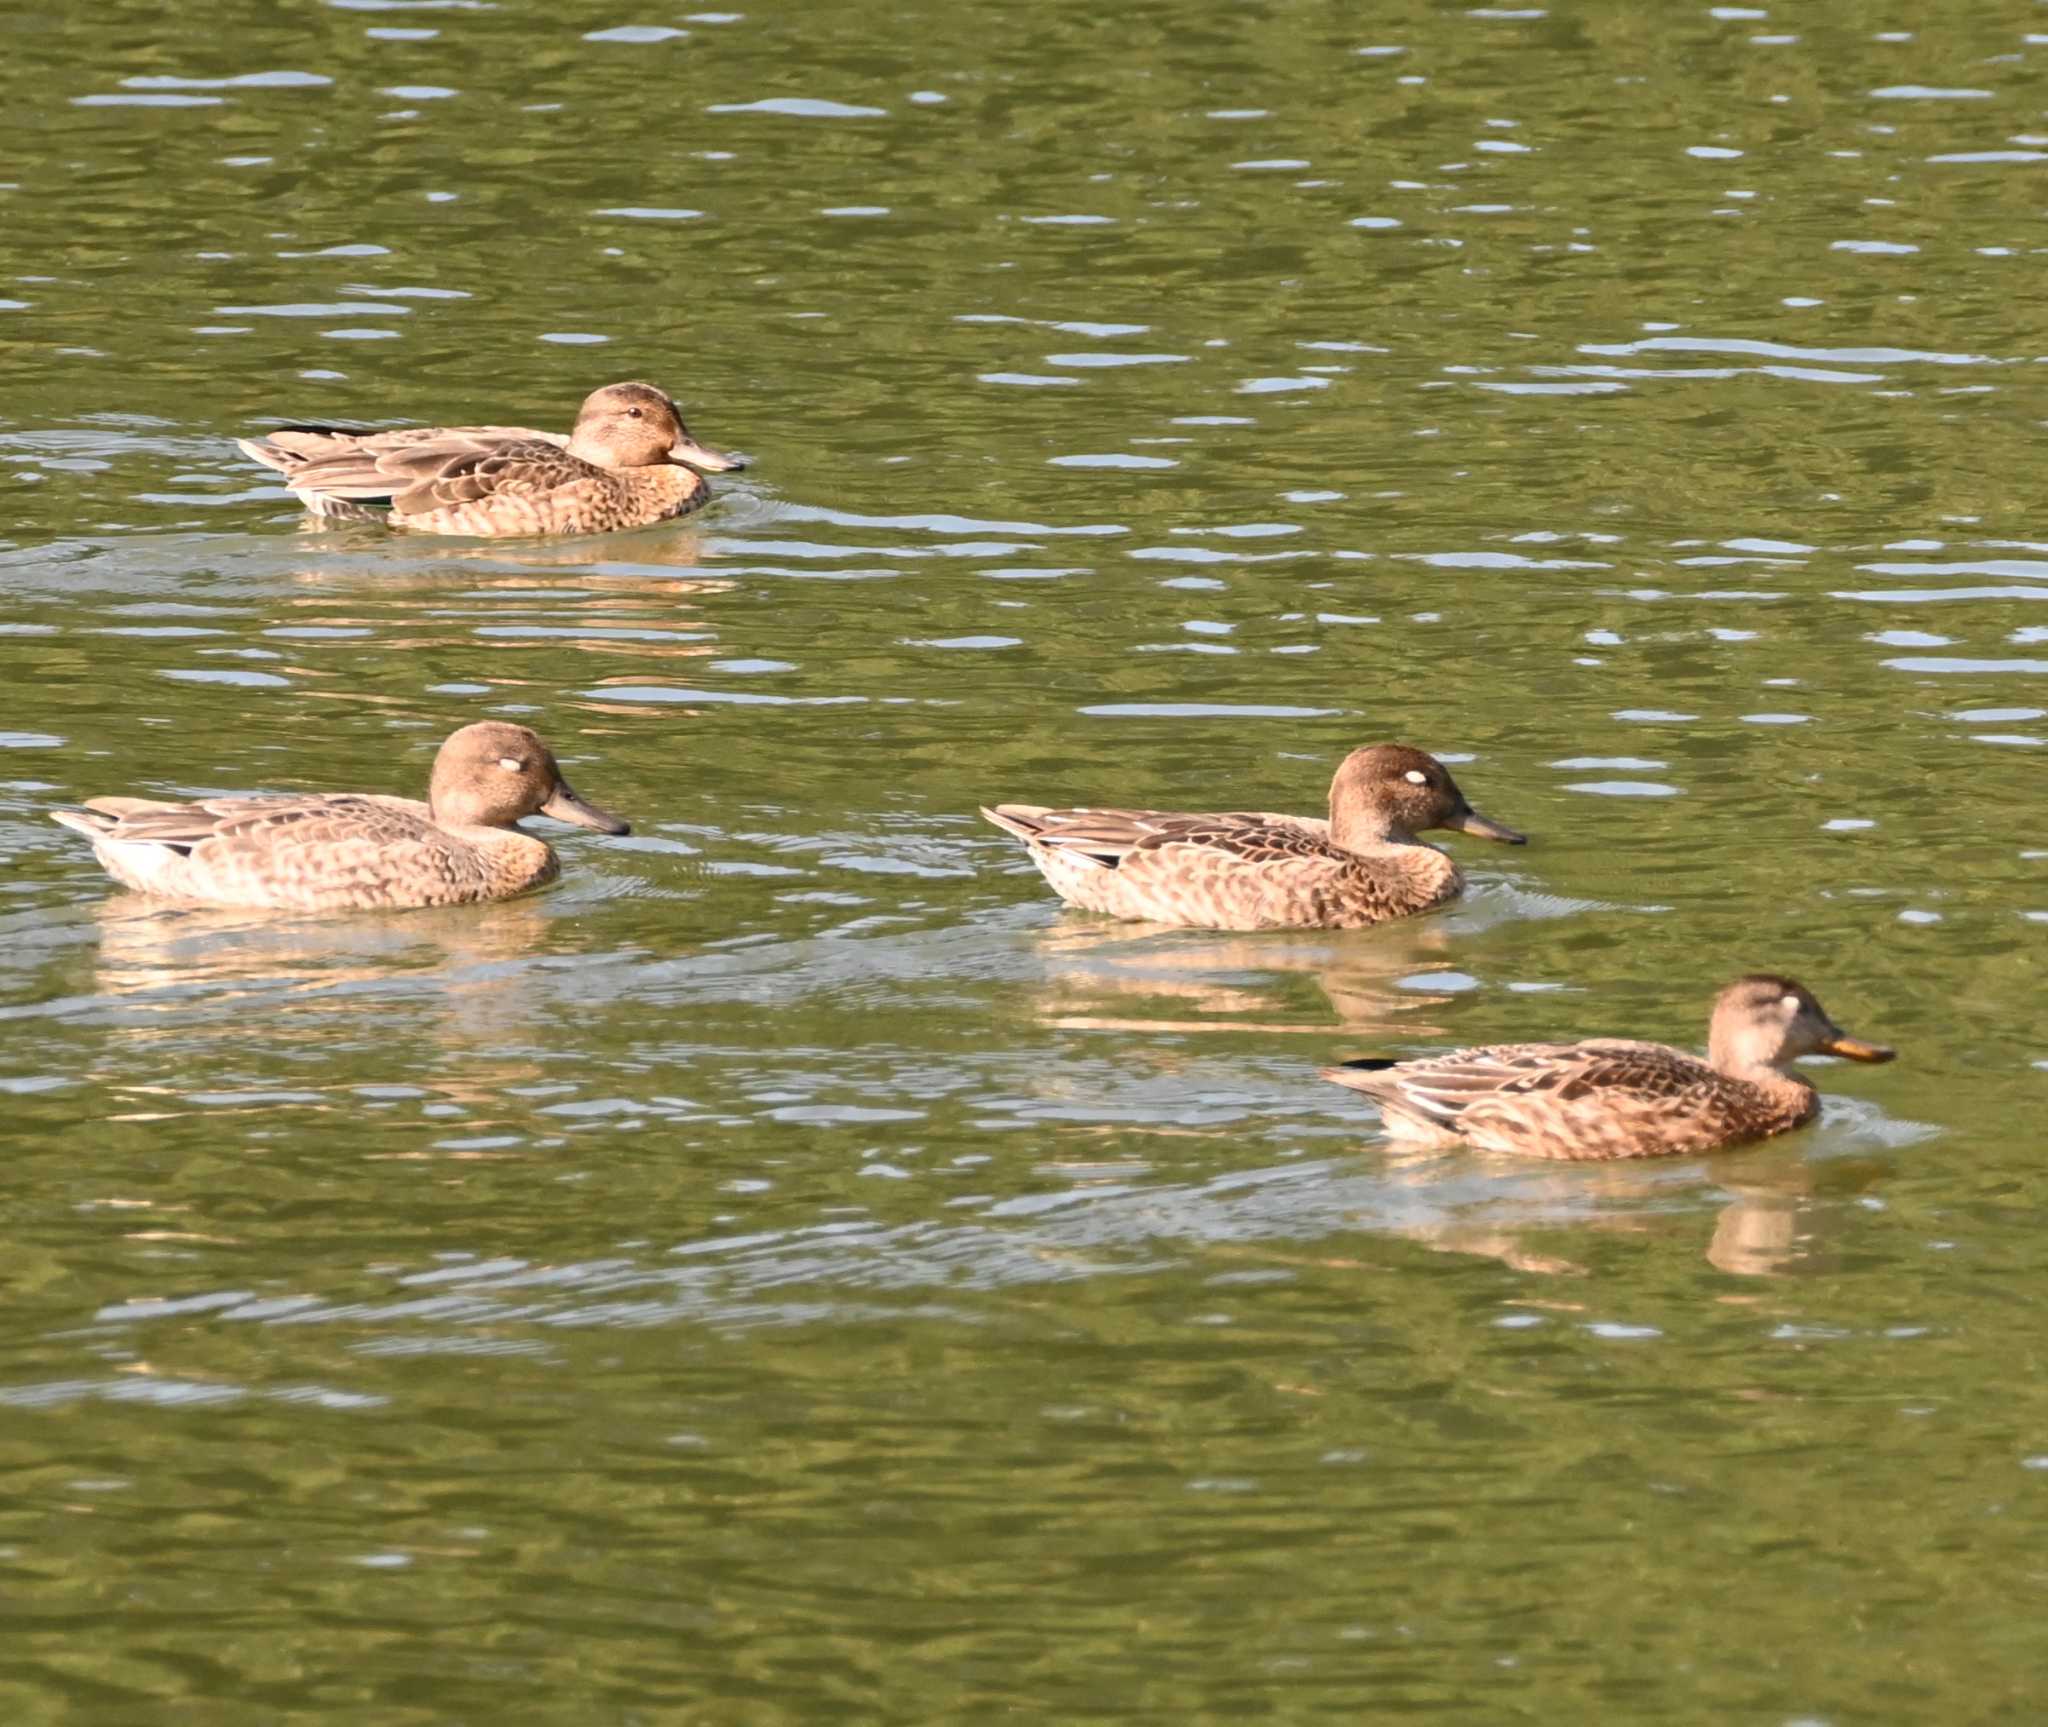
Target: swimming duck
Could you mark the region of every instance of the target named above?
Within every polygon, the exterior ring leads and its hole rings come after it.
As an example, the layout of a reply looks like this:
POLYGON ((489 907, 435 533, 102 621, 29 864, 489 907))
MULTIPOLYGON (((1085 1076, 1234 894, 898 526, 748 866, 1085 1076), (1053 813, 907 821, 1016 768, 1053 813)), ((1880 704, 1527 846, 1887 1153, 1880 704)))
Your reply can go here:
POLYGON ((585 399, 569 436, 501 425, 366 431, 318 425, 289 425, 238 444, 246 455, 285 475, 286 484, 314 515, 331 519, 374 520, 401 531, 492 537, 597 533, 649 525, 699 509, 711 495, 704 473, 741 469, 742 460, 704 447, 690 435, 672 398, 651 384, 628 382, 600 388, 585 399))
POLYGON ((1328 819, 1261 813, 1188 814, 1122 809, 1058 809, 1010 803, 981 809, 985 819, 1025 841, 1029 854, 1056 892, 1069 904, 1125 919, 1237 931, 1280 928, 1358 928, 1428 911, 1457 896, 1464 880, 1448 855, 1415 837, 1423 829, 1444 828, 1515 845, 1525 837, 1476 813, 1440 761, 1419 749, 1387 743, 1355 750, 1340 764, 1331 783, 1328 819))
POLYGON ((567 785, 551 752, 533 731, 507 722, 482 722, 453 732, 436 755, 427 802, 375 794, 233 795, 179 803, 113 796, 87 800, 84 810, 53 811, 54 820, 88 835, 106 872, 129 889, 192 903, 308 911, 445 905, 507 898, 555 879, 559 862, 549 845, 515 826, 521 818, 537 813, 616 836, 631 832, 627 823, 584 800, 567 785))
POLYGON ((1809 1082, 1785 1068, 1801 1056, 1822 1052, 1865 1063, 1889 1062, 1896 1052, 1844 1034, 1805 986, 1783 975, 1755 974, 1736 979, 1718 994, 1711 1017, 1707 1060, 1661 1044, 1619 1039, 1477 1047, 1410 1061, 1361 1060, 1322 1070, 1324 1077, 1376 1099, 1390 1137, 1424 1145, 1470 1144, 1478 1149, 1555 1159, 1602 1160, 1707 1152, 1767 1138, 1804 1125, 1819 1112, 1819 1095, 1809 1082))

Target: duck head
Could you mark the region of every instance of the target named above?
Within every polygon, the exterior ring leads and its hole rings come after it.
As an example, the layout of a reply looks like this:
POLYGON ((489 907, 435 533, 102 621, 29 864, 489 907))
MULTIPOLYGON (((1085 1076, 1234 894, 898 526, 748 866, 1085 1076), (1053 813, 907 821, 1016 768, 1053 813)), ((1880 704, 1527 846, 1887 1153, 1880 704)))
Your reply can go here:
POLYGON ((609 385, 590 394, 582 405, 567 448, 571 454, 604 468, 634 468, 674 463, 707 473, 736 470, 745 466, 743 460, 703 446, 689 433, 673 400, 663 391, 647 383, 631 382, 609 385))
POLYGON ((484 722, 460 728, 445 741, 435 759, 429 795, 430 810, 436 822, 458 826, 513 827, 525 816, 539 814, 615 836, 632 832, 628 823, 582 798, 566 782, 553 755, 537 734, 525 727, 503 722, 484 722))
POLYGON ((1849 1036, 1835 1024, 1809 989, 1795 980, 1776 974, 1752 974, 1731 982, 1716 997, 1710 1027, 1709 1058, 1714 1068, 1731 1073, 1759 1067, 1782 1067, 1808 1054, 1829 1054, 1860 1062, 1879 1063, 1894 1060, 1895 1050, 1849 1036))
POLYGON ((1338 767, 1329 792, 1332 839, 1349 849, 1366 844, 1407 841, 1428 828, 1449 829, 1508 844, 1525 844, 1525 836, 1476 812, 1442 763, 1422 750, 1403 745, 1385 744, 1356 749, 1338 767))

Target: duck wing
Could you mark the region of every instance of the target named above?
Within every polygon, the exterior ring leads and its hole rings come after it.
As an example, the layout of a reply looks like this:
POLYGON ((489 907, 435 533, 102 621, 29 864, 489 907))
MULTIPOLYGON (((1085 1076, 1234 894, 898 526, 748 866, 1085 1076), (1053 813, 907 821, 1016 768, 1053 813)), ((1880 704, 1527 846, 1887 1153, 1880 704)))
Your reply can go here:
POLYGON ((189 856, 200 846, 233 850, 316 847, 332 843, 341 834, 366 836, 378 841, 401 840, 434 831, 424 803, 365 794, 289 795, 220 797, 181 803, 114 797, 88 799, 85 808, 95 814, 91 829, 104 843, 160 846, 189 856))
POLYGON ((566 447, 567 436, 527 428, 503 426, 441 427, 409 427, 384 430, 371 430, 304 422, 275 428, 257 439, 237 439, 238 447, 252 459, 289 477, 309 461, 354 449, 373 456, 431 442, 458 441, 478 446, 520 442, 540 442, 566 447))
POLYGON ((464 433, 371 447, 358 443, 347 443, 305 461, 290 474, 291 489, 322 498, 355 501, 388 501, 396 516, 417 515, 511 491, 532 497, 604 475, 602 470, 569 454, 561 444, 545 438, 480 439, 464 433))
POLYGON ((1212 814, 1156 816, 1131 851, 1142 853, 1185 847, 1211 852, 1250 864, 1272 864, 1307 861, 1337 863, 1345 857, 1330 841, 1326 823, 1306 824, 1285 816, 1250 812, 1212 814))
POLYGON ((1085 857, 1114 870, 1135 854, 1187 847, 1246 862, 1267 863, 1307 859, 1337 861, 1338 855, 1327 838, 1327 823, 1265 813, 1239 812, 1201 814, 1110 808, 1049 809, 1039 806, 1008 804, 982 808, 981 814, 994 824, 1036 846, 1085 857))
POLYGON ((1664 1100, 1717 1075, 1706 1063, 1668 1046, 1631 1040, 1607 1039, 1565 1043, 1482 1046, 1409 1061, 1364 1059, 1321 1070, 1326 1078, 1447 1125, 1478 1103, 1489 1100, 1546 1097, 1569 1101, 1596 1094, 1619 1100, 1664 1100))

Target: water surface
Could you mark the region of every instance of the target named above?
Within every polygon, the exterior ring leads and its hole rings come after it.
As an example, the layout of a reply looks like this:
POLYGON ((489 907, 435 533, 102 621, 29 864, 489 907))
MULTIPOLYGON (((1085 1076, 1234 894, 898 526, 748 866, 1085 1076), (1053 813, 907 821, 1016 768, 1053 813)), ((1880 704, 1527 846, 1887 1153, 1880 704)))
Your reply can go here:
POLYGON ((2048 1407, 2029 1368, 2043 1281, 2040 772, 2048 722, 2048 535, 2039 500, 2044 23, 2027 7, 1861 12, 1244 5, 798 6, 702 14, 391 0, 179 14, 115 1, 19 19, 6 63, 0 559, 0 1065, 14 1154, 1 1391, 10 1720, 749 1722, 1607 1717, 1678 1723, 2027 1720, 2037 1688, 2048 1407), (101 791, 416 787, 447 730, 492 715, 535 724, 632 839, 567 832, 559 887, 499 908, 332 920, 168 911, 113 894, 50 808, 101 791), (1714 986, 1758 965, 1797 973, 1897 1065, 1813 1068, 1830 1102, 1816 1130, 1729 1158, 1582 1170, 1391 1154, 1321 1062, 1513 1037, 1623 1032, 1697 1043, 1714 986), (1452 841, 1474 884, 1451 914, 1373 933, 1231 938, 1065 916, 975 804, 1000 798, 1313 809, 1346 748, 1394 736, 1438 751, 1526 851, 1452 841), (565 422, 589 387, 639 375, 675 390, 703 438, 755 458, 700 519, 603 541, 488 546, 310 532, 231 440, 275 418, 565 422))

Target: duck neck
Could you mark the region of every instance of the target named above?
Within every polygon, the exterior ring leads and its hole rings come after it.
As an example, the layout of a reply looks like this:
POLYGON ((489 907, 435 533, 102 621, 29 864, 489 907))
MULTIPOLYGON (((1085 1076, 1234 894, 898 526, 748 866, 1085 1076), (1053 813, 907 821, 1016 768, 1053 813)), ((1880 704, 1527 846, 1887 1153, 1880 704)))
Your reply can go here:
POLYGON ((482 799, 464 787, 444 787, 437 785, 430 788, 428 803, 430 819, 438 826, 445 828, 513 828, 517 822, 505 818, 502 811, 494 812, 485 805, 482 799))
POLYGON ((591 465, 605 469, 618 467, 617 453, 607 442, 595 436, 586 438, 580 428, 573 431, 566 448, 568 454, 591 465))
POLYGON ((1421 843, 1384 810, 1362 801, 1341 801, 1333 798, 1330 813, 1330 834, 1332 843, 1344 850, 1360 851, 1391 846, 1413 846, 1421 843))
POLYGON ((1750 1038, 1723 1032, 1717 1028, 1710 1038, 1708 1062, 1719 1073, 1795 1103, 1816 1096, 1815 1088, 1804 1077, 1779 1067, 1750 1038))

